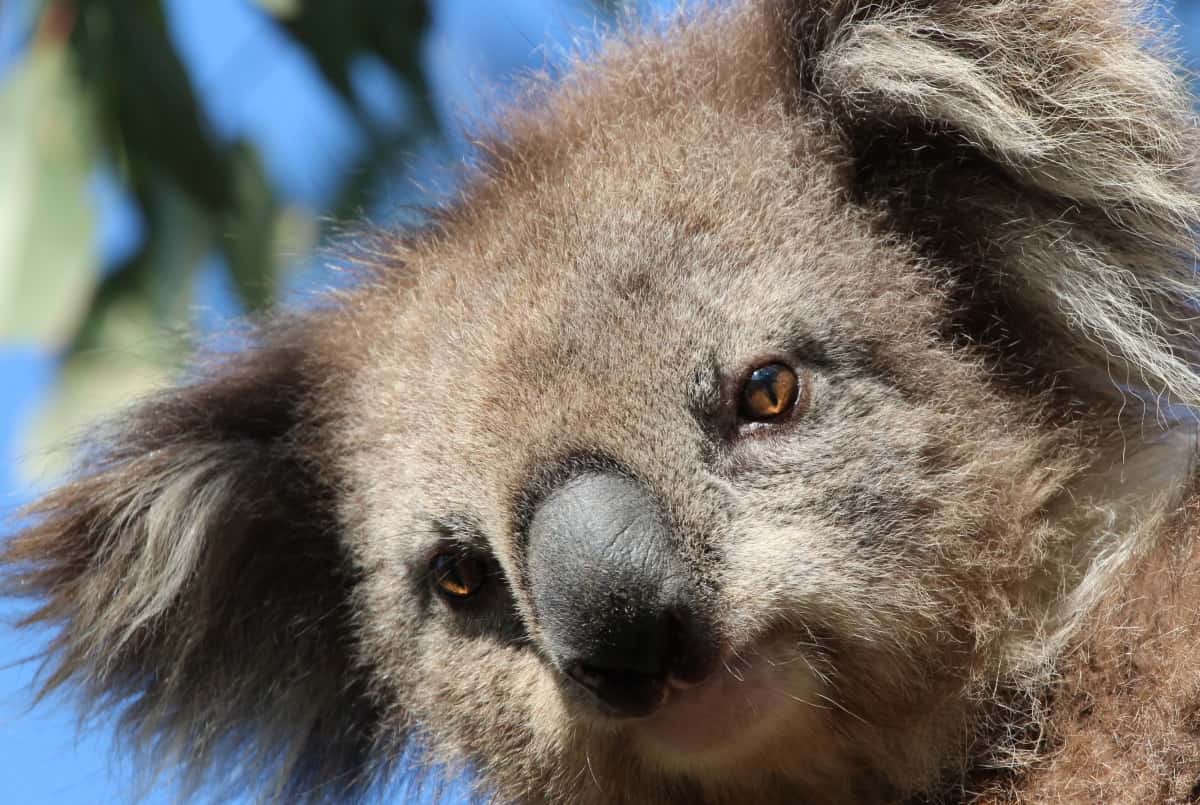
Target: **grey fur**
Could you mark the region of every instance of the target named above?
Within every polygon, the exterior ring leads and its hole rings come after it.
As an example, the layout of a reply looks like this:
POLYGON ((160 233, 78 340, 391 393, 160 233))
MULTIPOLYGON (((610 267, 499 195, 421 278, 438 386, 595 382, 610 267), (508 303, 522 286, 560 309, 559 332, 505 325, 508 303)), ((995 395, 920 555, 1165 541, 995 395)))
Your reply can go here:
MULTIPOLYGON (((115 707, 154 763, 282 801, 361 796, 414 756, 448 774, 468 768, 482 793, 507 801, 900 801, 917 795, 964 799, 979 768, 1007 768, 1017 796, 1054 726, 1053 695, 1069 649, 1143 559, 1155 555, 1192 479, 1197 378, 1194 263, 1196 130, 1188 95, 1132 4, 1095 0, 772 0, 626 31, 557 86, 532 85, 484 148, 488 156, 458 202, 419 232, 380 237, 359 283, 321 309, 265 325, 243 353, 215 358, 190 381, 134 408, 101 435, 78 477, 35 506, 35 522, 6 546, 10 591, 42 602, 32 620, 61 627, 48 655, 47 689, 76 684, 90 706, 115 707), (643 724, 598 713, 547 656, 525 555, 530 514, 564 477, 596 461, 612 462, 654 496, 671 526, 669 543, 725 649, 722 683, 764 711, 720 710, 736 740, 689 755, 648 738, 643 724), (784 424, 744 429, 733 416, 737 376, 767 361, 787 361, 809 379, 803 410, 784 424), (429 558, 448 543, 487 554, 497 572, 469 612, 446 604, 430 587, 429 558)), ((1180 781, 1191 756, 1173 746, 1180 781)))

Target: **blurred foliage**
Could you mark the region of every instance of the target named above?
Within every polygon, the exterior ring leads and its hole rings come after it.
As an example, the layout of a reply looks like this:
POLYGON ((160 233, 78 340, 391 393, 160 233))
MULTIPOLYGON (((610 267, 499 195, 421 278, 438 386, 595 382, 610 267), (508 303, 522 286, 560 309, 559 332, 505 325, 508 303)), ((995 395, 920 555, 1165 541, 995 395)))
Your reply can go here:
MULTIPOLYGON (((214 252, 223 256, 233 285, 247 311, 262 311, 276 296, 289 259, 309 252, 320 234, 312 213, 287 206, 267 180, 259 154, 249 141, 227 142, 215 135, 169 30, 163 0, 32 0, 31 40, 22 59, 0 82, 0 204, 7 212, 0 224, 0 340, 34 342, 62 353, 59 388, 34 431, 35 449, 60 440, 100 412, 154 385, 180 363, 190 347, 178 324, 187 321, 199 268, 214 252), (119 265, 100 271, 88 185, 101 163, 112 167, 139 211, 145 235, 134 253, 119 265)), ((305 51, 351 112, 367 143, 354 167, 343 175, 333 208, 322 212, 333 223, 362 214, 385 173, 394 174, 397 157, 438 132, 418 54, 430 18, 425 0, 257 0, 257 11, 305 51), (363 106, 351 83, 351 66, 364 55, 381 61, 407 92, 411 107, 403 123, 378 124, 363 106)))
POLYGON ((95 291, 97 273, 93 268, 91 238, 94 222, 86 186, 93 158, 88 116, 82 110, 82 93, 71 72, 65 49, 40 40, 6 83, 0 86, 0 178, 0 208, 6 212, 0 222, 0 340, 30 340, 57 345, 66 344, 86 314, 88 299, 95 291))

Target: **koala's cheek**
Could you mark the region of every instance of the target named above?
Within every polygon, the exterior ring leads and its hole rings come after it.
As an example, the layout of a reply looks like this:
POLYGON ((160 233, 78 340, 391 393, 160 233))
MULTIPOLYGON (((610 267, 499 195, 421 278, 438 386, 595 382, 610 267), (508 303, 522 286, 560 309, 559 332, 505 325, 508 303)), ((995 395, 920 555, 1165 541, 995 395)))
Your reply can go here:
POLYGON ((838 587, 852 588, 845 576, 846 557, 824 541, 819 522, 812 518, 796 517, 785 527, 768 523, 745 525, 723 545, 719 586, 726 611, 730 644, 738 651, 760 651, 769 642, 779 642, 782 635, 789 635, 795 647, 809 638, 805 630, 825 630, 824 624, 831 620, 831 608, 839 606, 838 587))
POLYGON ((907 651, 898 641, 914 634, 913 623, 918 620, 937 621, 940 609, 929 604, 930 597, 918 581, 922 571, 902 572, 905 558, 894 553, 882 562, 876 551, 863 549, 849 530, 833 525, 817 514, 796 517, 785 523, 763 523, 744 528, 724 547, 720 585, 729 614, 729 628, 736 644, 755 644, 769 638, 778 641, 780 632, 792 635, 792 646, 824 662, 844 662, 860 644, 894 648, 897 652, 907 651))
POLYGON ((560 688, 542 661, 528 648, 503 644, 492 640, 457 638, 450 629, 428 629, 416 646, 420 656, 411 665, 419 670, 420 682, 403 696, 419 731, 451 753, 466 757, 496 750, 497 739, 505 742, 505 751, 517 755, 535 749, 534 755, 545 758, 560 757, 577 740, 560 688))

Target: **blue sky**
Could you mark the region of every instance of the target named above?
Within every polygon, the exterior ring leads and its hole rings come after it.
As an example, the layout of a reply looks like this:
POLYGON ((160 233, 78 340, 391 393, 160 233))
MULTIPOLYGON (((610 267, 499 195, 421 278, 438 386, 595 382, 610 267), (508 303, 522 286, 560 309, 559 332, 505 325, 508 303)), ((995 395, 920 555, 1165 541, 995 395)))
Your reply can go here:
MULTIPOLYGON (((349 164, 362 144, 344 105, 320 81, 306 57, 252 11, 248 0, 170 0, 172 29, 217 131, 228 138, 247 137, 261 147, 272 183, 292 202, 319 212, 329 200, 338 174, 349 164)), ((55 699, 30 710, 30 687, 37 664, 18 662, 36 652, 46 635, 19 634, 0 624, 0 803, 72 805, 131 801, 135 792, 132 770, 110 751, 112 736, 105 725, 78 733, 70 703, 55 699)), ((572 35, 592 31, 585 0, 434 0, 434 25, 423 52, 444 124, 454 132, 460 120, 487 119, 489 93, 483 90, 519 70, 552 61, 572 35)), ((35 491, 19 476, 19 435, 54 381, 55 357, 26 344, 0 344, 0 512, 21 504, 35 491)), ((113 177, 100 171, 89 189, 102 218, 95 249, 112 263, 137 244, 141 222, 125 202, 113 177)), ((194 324, 202 330, 219 330, 227 317, 237 313, 236 303, 215 262, 203 277, 194 324)), ((405 100, 375 63, 364 61, 355 72, 356 88, 380 117, 403 115, 405 100)), ((18 51, 13 21, 25 0, 0 0, 0 81, 18 51)), ((1180 0, 1176 12, 1183 25, 1183 42, 1195 65, 1200 46, 1200 3, 1180 0)), ((419 155, 420 164, 430 165, 461 154, 463 139, 457 136, 446 153, 419 155)), ((173 802, 170 789, 155 789, 145 803, 173 802)), ((11 603, 0 602, 0 619, 9 620, 18 612, 11 603)), ((389 199, 412 199, 407 185, 388 193, 389 199)), ((308 281, 320 283, 320 273, 307 272, 308 281)))

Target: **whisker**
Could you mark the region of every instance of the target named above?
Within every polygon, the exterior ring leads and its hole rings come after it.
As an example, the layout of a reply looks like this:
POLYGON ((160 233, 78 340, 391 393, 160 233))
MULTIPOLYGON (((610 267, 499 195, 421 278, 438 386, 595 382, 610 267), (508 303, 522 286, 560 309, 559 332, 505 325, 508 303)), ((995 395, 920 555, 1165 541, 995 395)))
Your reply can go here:
POLYGON ((834 699, 824 694, 818 694, 819 697, 827 701, 836 708, 858 721, 864 724, 869 724, 869 722, 864 718, 853 712, 834 699))

